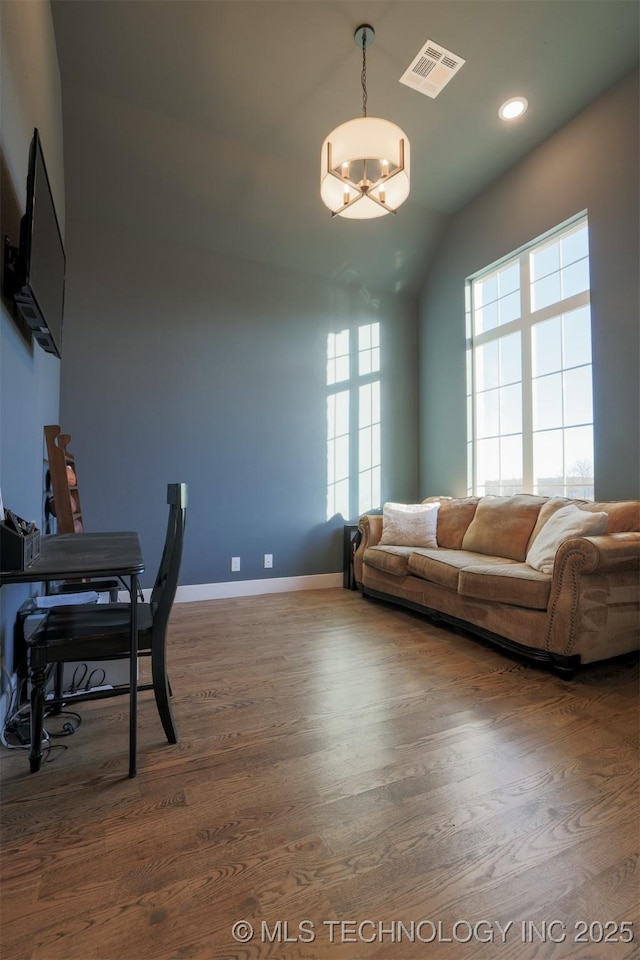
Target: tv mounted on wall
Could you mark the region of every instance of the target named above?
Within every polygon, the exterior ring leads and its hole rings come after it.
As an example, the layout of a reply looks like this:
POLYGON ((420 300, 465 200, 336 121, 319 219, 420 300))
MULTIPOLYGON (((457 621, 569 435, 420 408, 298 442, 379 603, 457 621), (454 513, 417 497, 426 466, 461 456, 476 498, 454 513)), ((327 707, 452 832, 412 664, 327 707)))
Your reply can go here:
POLYGON ((66 257, 38 130, 35 128, 30 148, 27 181, 26 211, 21 221, 19 247, 12 247, 5 236, 5 284, 26 324, 31 328, 34 338, 45 351, 61 356, 66 257))

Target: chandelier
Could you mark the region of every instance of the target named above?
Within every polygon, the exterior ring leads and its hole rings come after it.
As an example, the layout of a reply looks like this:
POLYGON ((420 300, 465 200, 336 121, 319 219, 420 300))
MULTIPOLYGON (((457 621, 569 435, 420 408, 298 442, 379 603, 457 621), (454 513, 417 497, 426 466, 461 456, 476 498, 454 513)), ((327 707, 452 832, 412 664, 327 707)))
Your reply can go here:
POLYGON ((362 48, 362 71, 361 75, 363 116, 344 123, 333 130, 323 143, 321 157, 321 199, 333 214, 352 219, 369 219, 396 212, 409 195, 410 179, 410 153, 409 142, 404 132, 396 124, 380 118, 367 116, 366 48, 373 43, 375 36, 374 28, 367 24, 361 24, 354 33, 354 42, 362 48))

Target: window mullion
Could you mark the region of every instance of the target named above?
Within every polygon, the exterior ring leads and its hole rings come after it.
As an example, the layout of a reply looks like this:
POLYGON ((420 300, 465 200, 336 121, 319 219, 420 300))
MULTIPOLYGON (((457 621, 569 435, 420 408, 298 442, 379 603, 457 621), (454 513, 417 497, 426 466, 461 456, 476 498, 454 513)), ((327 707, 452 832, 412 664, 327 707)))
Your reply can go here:
POLYGON ((526 320, 521 317, 506 324, 498 326, 482 333, 476 335, 473 339, 476 346, 480 346, 487 342, 505 337, 509 334, 521 330, 525 324, 526 320))
POLYGON ((530 311, 530 318, 529 323, 534 324, 554 317, 561 313, 566 313, 579 308, 590 304, 590 291, 588 290, 579 293, 560 301, 554 303, 540 309, 534 313, 530 311))
POLYGON ((466 353, 466 373, 467 389, 466 393, 467 413, 467 495, 472 495, 476 488, 476 391, 475 358, 473 323, 475 305, 474 304, 473 282, 467 281, 465 292, 466 353))
POLYGON ((522 431, 523 453, 523 490, 533 491, 533 427, 532 370, 531 304, 530 261, 528 252, 524 252, 521 257, 520 266, 521 288, 521 310, 522 332, 521 336, 522 380, 522 431))
POLYGON ((357 331, 352 327, 349 331, 349 470, 350 481, 349 486, 349 508, 351 519, 358 516, 358 479, 359 407, 358 372, 358 352, 357 331))

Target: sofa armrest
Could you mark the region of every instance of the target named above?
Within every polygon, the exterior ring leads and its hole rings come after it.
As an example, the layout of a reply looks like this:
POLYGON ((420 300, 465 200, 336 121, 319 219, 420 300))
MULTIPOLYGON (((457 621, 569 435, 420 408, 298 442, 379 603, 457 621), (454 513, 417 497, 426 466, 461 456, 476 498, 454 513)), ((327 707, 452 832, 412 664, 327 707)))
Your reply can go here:
POLYGON ((548 652, 565 656, 579 651, 584 663, 638 649, 638 627, 640 612, 640 532, 625 532, 598 536, 569 539, 562 544, 556 553, 549 605, 545 643, 548 652))
POLYGON ((558 549, 554 564, 554 579, 558 571, 569 561, 581 575, 595 573, 606 573, 627 570, 640 570, 640 532, 625 532, 566 540, 558 549))
POLYGON ((360 546, 364 549, 368 547, 377 545, 381 539, 383 526, 383 519, 382 515, 364 515, 359 518, 359 530, 361 534, 361 541, 360 546))
POLYGON ((364 515, 359 518, 358 528, 360 533, 360 542, 353 558, 355 580, 358 584, 362 583, 362 568, 364 551, 369 547, 374 546, 379 543, 382 533, 382 525, 383 519, 382 515, 364 515))

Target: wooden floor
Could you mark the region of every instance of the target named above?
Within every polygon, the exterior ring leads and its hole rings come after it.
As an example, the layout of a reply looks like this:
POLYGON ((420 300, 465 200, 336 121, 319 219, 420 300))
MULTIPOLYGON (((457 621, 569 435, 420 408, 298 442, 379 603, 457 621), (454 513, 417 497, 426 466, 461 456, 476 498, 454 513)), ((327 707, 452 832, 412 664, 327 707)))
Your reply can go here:
MULTIPOLYGON (((254 958, 493 960, 615 960, 639 956, 638 875, 638 668, 627 660, 585 671, 571 684, 405 611, 341 590, 320 591, 178 605, 172 617, 169 661, 180 744, 166 744, 150 693, 141 695, 138 777, 127 780, 127 698, 82 705, 83 724, 38 774, 30 775, 25 753, 2 751, 2 919, 0 953, 3 960, 152 960, 254 958), (247 944, 234 939, 233 924, 245 920, 255 932, 247 944)), ((248 937, 240 922, 235 936, 248 937)))

